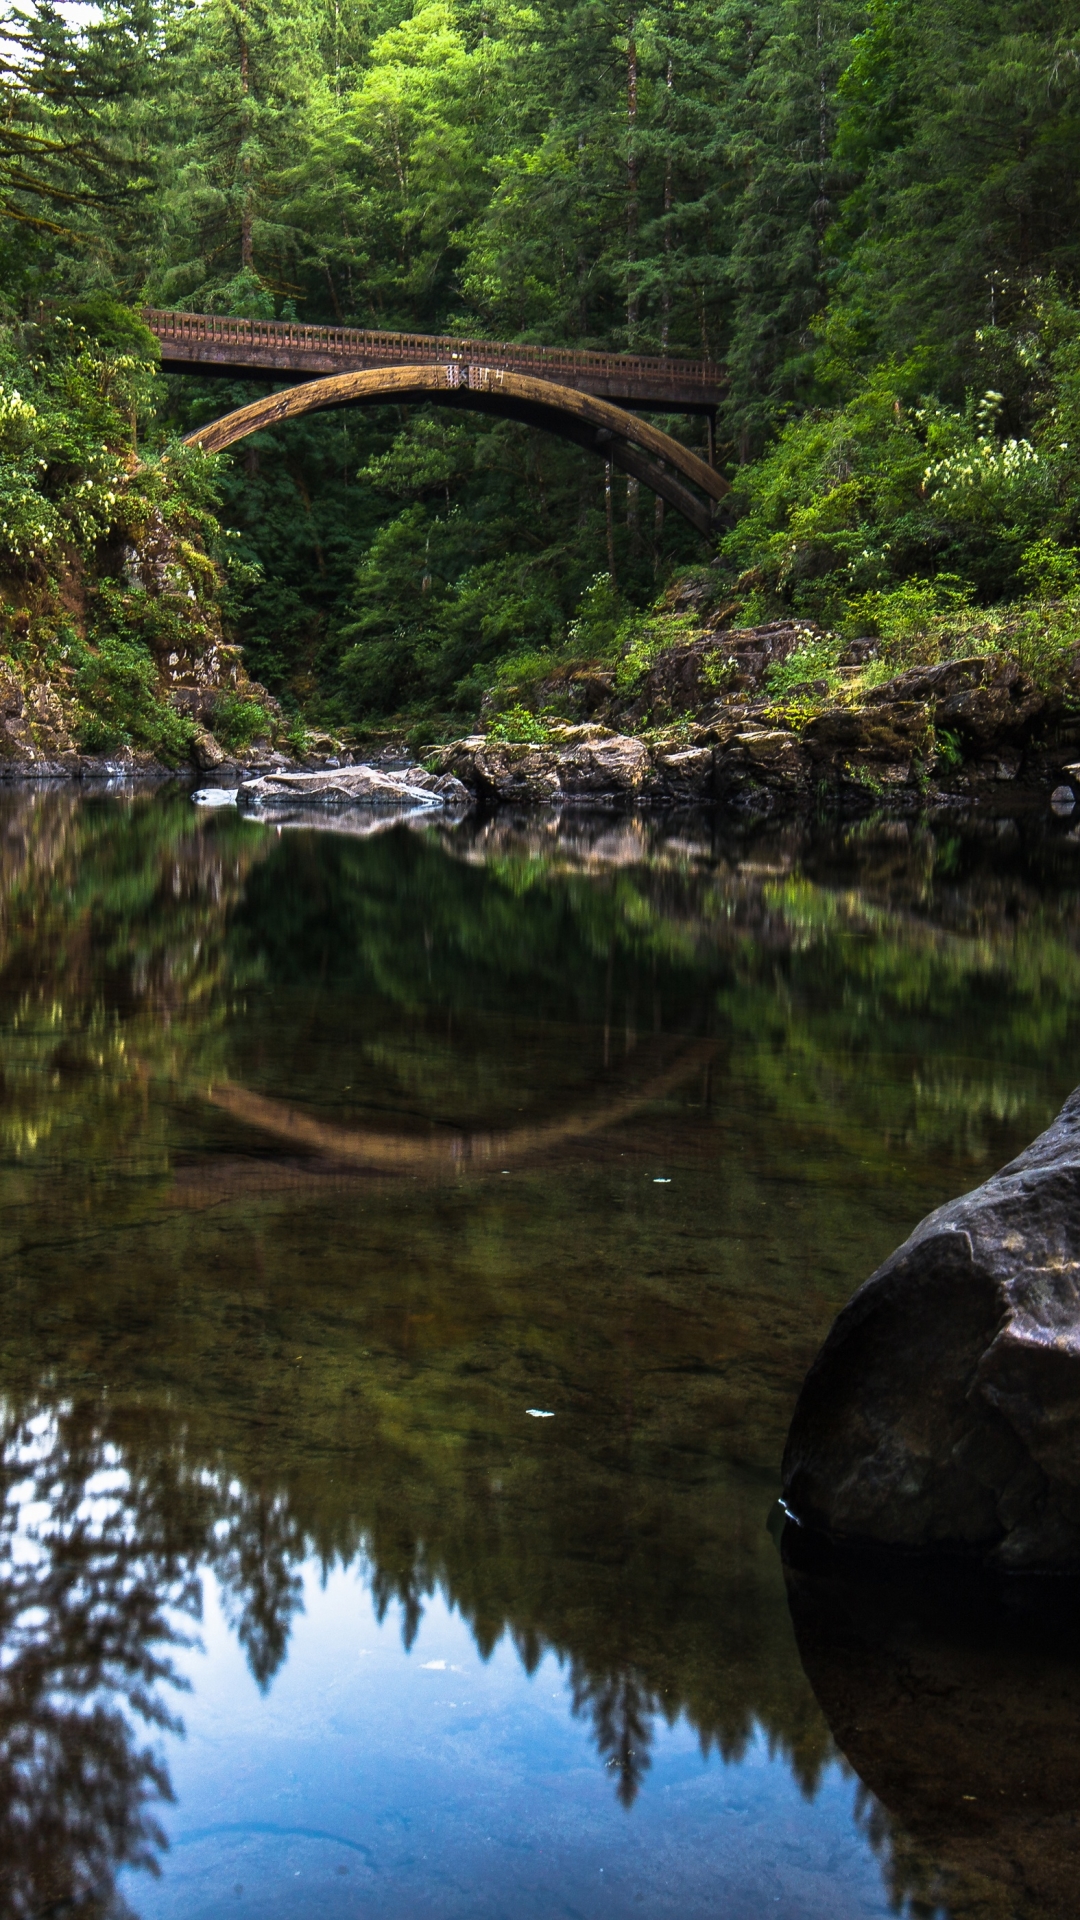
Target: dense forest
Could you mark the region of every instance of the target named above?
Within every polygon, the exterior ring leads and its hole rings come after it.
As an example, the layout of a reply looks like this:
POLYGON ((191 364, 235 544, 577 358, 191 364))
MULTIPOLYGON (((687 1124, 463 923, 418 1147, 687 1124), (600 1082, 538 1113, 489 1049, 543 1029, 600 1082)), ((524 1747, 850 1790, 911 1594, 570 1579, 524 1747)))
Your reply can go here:
MULTIPOLYGON (((89 620, 70 626, 70 594, 53 602, 48 643, 106 717, 125 687, 124 723, 166 750, 171 736, 140 662, 171 614, 124 574, 116 553, 167 528, 186 594, 207 630, 240 641, 248 669, 292 712, 337 726, 419 715, 422 736, 476 713, 485 688, 562 658, 611 654, 674 578, 700 568, 744 623, 792 610, 837 635, 905 636, 1026 616, 1029 652, 1070 645, 1078 618, 1076 470, 1080 457, 1080 167, 1080 17, 1066 4, 929 0, 660 0, 648 7, 593 0, 112 0, 102 8, 35 3, 8 12, 0 41, 0 566, 11 648, 19 644, 17 583, 93 557, 89 620), (728 374, 718 453, 735 488, 712 546, 639 489, 581 451, 509 421, 391 406, 309 416, 215 460, 177 450, 179 435, 263 390, 238 380, 163 376, 137 310, 144 305, 714 358, 728 374)), ((700 448, 701 420, 658 421, 700 448)))

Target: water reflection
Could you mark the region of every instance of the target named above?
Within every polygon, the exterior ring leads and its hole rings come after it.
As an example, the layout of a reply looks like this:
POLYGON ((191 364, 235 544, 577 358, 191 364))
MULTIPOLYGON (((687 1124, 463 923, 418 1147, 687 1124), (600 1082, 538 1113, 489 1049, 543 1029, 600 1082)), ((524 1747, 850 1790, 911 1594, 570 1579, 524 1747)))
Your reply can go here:
MULTIPOLYGON (((0 1063, 4 1089, 0 1204, 4 1506, 0 1576, 5 1793, 0 1880, 16 1888, 14 1912, 114 1912, 119 1870, 159 1856, 177 1645, 198 1628, 208 1574, 258 1687, 274 1692, 299 1619, 306 1568, 364 1567, 378 1618, 394 1613, 410 1646, 436 1593, 461 1613, 482 1656, 509 1635, 527 1673, 554 1655, 618 1802, 640 1809, 661 1730, 683 1721, 728 1764, 750 1756, 762 1735, 812 1796, 839 1745, 897 1821, 872 1809, 898 1898, 937 1900, 948 1834, 929 1833, 836 1708, 818 1653, 797 1656, 777 1557, 764 1527, 794 1392, 836 1305, 931 1204, 977 1181, 1040 1129, 1073 1083, 1080 987, 1076 848, 1014 827, 724 837, 713 822, 503 817, 370 837, 286 833, 160 796, 94 804, 43 793, 4 796, 0 840, 0 1063)), ((894 1734, 897 1753, 933 1724, 920 1707, 894 1734)))
POLYGON ((83 1410, 5 1417, 0 1433, 4 1501, 0 1537, 0 1876, 7 1913, 18 1916, 75 1911, 92 1915, 110 1910, 114 1873, 120 1865, 154 1868, 165 1838, 154 1814, 170 1791, 167 1771, 144 1739, 147 1729, 176 1727, 162 1690, 177 1679, 170 1655, 178 1640, 177 1619, 198 1612, 196 1560, 176 1539, 162 1537, 149 1487, 136 1487, 83 1410))
POLYGON ((1010 1916, 1064 1915, 1073 1912, 1080 1855, 1080 1746, 1080 1653, 1075 1636, 1080 1589, 1073 1578, 1006 1580, 997 1585, 947 1569, 935 1580, 916 1578, 901 1565, 846 1563, 789 1535, 788 1585, 800 1655, 839 1746, 863 1783, 861 1817, 883 1860, 894 1907, 923 1913, 945 1911, 961 1920, 1009 1920, 1010 1916))

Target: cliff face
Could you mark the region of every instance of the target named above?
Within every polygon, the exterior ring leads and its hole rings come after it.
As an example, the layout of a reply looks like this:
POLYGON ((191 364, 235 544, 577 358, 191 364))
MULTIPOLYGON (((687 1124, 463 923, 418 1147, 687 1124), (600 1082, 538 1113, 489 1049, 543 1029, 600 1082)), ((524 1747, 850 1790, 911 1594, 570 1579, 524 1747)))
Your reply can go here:
POLYGON ((285 731, 279 704, 244 672, 240 650, 223 633, 217 570, 197 542, 178 533, 154 514, 143 534, 104 547, 89 563, 73 549, 50 577, 0 576, 0 778, 73 776, 102 770, 163 771, 186 764, 211 765, 227 749, 243 762, 256 746, 274 746, 285 731), (215 749, 214 728, 224 736, 224 748, 215 749))
POLYGON ((277 704, 245 675, 238 649, 228 644, 221 617, 232 549, 219 520, 216 464, 167 434, 168 397, 157 366, 158 345, 139 317, 105 299, 25 325, 0 327, 0 777, 179 766, 197 754, 200 734, 217 727, 229 751, 274 744, 284 725, 277 704))

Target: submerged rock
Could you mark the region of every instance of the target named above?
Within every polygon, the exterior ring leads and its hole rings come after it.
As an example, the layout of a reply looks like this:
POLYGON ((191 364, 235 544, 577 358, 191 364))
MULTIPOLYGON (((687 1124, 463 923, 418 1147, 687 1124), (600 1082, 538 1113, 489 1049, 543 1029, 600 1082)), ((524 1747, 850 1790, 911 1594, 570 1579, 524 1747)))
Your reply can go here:
POLYGON ((420 767, 411 766, 398 770, 387 770, 368 765, 305 772, 279 771, 240 784, 237 802, 242 809, 293 807, 300 803, 307 807, 336 808, 360 806, 427 806, 434 809, 467 803, 469 797, 461 782, 451 776, 435 776, 420 767))
POLYGON ((862 1287, 838 1316, 802 1388, 782 1464, 785 1503, 798 1520, 843 1541, 912 1550, 964 1549, 1007 1569, 1080 1567, 1080 1088, 1048 1131, 984 1185, 932 1213, 862 1287))

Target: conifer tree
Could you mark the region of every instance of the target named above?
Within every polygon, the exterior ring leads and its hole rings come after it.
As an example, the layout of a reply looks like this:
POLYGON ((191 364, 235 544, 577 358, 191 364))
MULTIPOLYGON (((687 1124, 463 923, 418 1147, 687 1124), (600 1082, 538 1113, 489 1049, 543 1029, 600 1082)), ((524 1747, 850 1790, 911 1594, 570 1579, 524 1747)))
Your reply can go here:
POLYGON ((51 0, 34 0, 29 9, 13 8, 0 16, 0 216, 41 233, 69 239, 95 229, 95 215, 103 216, 117 238, 151 180, 152 158, 134 140, 126 108, 152 90, 158 41, 152 0, 113 0, 76 23, 51 0))

